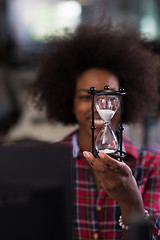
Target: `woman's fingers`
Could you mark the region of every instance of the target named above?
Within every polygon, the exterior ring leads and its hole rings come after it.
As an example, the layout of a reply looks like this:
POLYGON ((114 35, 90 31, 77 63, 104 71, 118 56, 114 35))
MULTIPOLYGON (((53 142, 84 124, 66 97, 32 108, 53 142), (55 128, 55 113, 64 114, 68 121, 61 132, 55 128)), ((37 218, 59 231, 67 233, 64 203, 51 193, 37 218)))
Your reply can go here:
POLYGON ((124 162, 120 162, 120 160, 119 159, 115 159, 102 152, 100 153, 99 154, 99 158, 100 156, 99 161, 100 161, 105 165, 117 172, 124 175, 128 175, 130 173, 130 169, 124 162))
POLYGON ((104 171, 106 167, 107 168, 116 172, 120 174, 128 175, 128 174, 130 171, 129 167, 124 163, 119 161, 119 160, 111 158, 111 157, 104 153, 103 152, 99 153, 99 157, 101 158, 94 158, 94 157, 90 152, 84 151, 86 152, 83 152, 84 157, 86 158, 91 165, 95 167, 99 167, 99 163, 103 163, 104 170, 103 168, 104 171))
POLYGON ((93 155, 92 154, 92 153, 85 151, 83 153, 84 156, 91 165, 94 165, 93 162, 95 159, 93 155))

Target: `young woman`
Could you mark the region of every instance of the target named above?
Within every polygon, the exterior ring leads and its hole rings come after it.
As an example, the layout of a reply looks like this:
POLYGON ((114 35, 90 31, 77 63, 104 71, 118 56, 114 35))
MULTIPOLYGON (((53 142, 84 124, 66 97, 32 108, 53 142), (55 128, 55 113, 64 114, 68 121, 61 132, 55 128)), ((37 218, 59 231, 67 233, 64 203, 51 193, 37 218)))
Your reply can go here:
MULTIPOLYGON (((91 97, 88 91, 90 87, 94 87, 98 90, 102 90, 106 85, 115 90, 122 86, 127 94, 124 98, 124 122, 129 123, 136 122, 143 118, 149 104, 156 104, 158 96, 158 78, 156 58, 146 46, 147 41, 131 30, 123 26, 115 28, 110 24, 104 25, 80 25, 73 34, 68 32, 65 36, 55 37, 49 45, 46 57, 34 86, 33 94, 39 107, 46 107, 49 120, 56 120, 68 124, 79 123, 79 130, 66 137, 62 142, 71 144, 73 148, 73 234, 73 239, 77 240, 106 239, 122 239, 128 230, 129 219, 136 215, 141 218, 148 218, 148 211, 152 218, 152 231, 153 239, 158 239, 160 226, 159 227, 160 199, 160 157, 155 153, 144 151, 133 146, 129 139, 124 138, 123 146, 127 154, 123 162, 112 158, 104 153, 99 153, 99 158, 94 158, 90 152, 91 146, 91 97)), ((103 123, 95 108, 95 139, 103 124, 103 123)), ((112 128, 116 131, 119 123, 119 107, 111 122, 112 128)))

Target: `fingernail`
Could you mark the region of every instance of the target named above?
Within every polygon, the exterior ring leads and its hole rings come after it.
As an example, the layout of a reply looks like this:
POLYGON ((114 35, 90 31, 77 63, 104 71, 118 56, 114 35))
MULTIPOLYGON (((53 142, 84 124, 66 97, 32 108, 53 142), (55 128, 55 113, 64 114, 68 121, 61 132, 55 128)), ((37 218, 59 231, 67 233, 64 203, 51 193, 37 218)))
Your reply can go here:
POLYGON ((85 158, 91 159, 91 158, 90 154, 86 151, 84 151, 83 154, 85 158))
POLYGON ((102 159, 106 157, 106 154, 102 152, 101 152, 98 154, 101 159, 102 157, 102 159))

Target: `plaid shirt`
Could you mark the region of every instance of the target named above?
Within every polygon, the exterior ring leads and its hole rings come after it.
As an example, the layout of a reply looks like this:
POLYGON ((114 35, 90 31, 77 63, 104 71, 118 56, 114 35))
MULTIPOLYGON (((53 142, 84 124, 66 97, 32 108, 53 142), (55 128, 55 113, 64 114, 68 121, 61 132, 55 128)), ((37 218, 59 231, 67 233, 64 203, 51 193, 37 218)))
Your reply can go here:
MULTIPOLYGON (((99 193, 97 193, 97 189, 91 169, 88 163, 83 156, 79 149, 77 141, 77 133, 75 132, 70 135, 63 140, 62 143, 68 143, 72 144, 73 150, 73 171, 72 175, 73 183, 73 240, 91 240, 95 239, 104 240, 122 239, 122 229, 118 224, 118 220, 121 213, 120 208, 117 202, 109 197, 105 191, 101 187, 99 193)), ((128 164, 132 170, 143 198, 144 206, 154 217, 155 220, 153 224, 153 239, 160 239, 160 220, 159 216, 160 212, 160 156, 156 155, 156 153, 138 150, 132 144, 128 138, 124 138, 124 146, 127 154, 125 160, 126 164, 128 164)))

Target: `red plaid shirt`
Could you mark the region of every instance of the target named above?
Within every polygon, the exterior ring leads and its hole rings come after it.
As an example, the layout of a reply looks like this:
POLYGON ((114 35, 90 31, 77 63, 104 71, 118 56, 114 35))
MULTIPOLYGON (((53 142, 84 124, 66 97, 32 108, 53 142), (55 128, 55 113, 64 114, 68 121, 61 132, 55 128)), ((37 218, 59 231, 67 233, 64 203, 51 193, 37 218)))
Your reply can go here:
MULTIPOLYGON (((122 229, 118 224, 118 220, 121 213, 120 208, 117 202, 109 197, 105 191, 101 188, 98 194, 97 192, 97 188, 89 165, 79 150, 77 142, 76 132, 63 139, 62 143, 68 143, 72 144, 73 150, 73 199, 73 240, 94 240, 92 239, 106 240, 121 239, 122 235, 122 229)), ((160 239, 160 220, 159 216, 160 212, 160 157, 156 153, 138 150, 132 144, 128 138, 124 138, 124 146, 127 154, 125 161, 133 171, 134 176, 137 182, 138 186, 143 198, 144 206, 154 217, 155 220, 153 228, 153 239, 160 239)))

